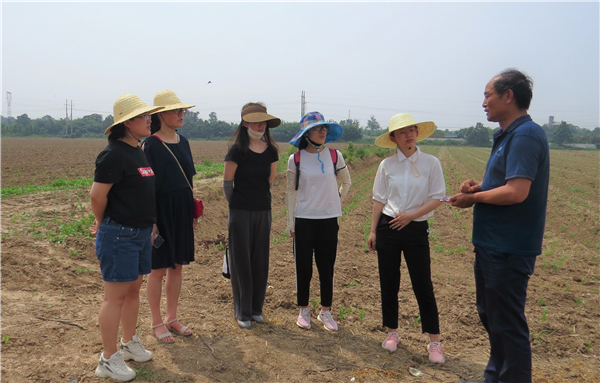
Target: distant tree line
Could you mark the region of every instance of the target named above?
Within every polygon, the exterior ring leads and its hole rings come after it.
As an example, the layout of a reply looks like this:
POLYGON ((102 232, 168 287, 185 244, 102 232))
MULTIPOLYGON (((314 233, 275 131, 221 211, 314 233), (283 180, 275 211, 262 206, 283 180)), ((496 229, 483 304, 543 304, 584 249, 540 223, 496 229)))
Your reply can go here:
MULTIPOLYGON (((109 115, 104 118, 99 114, 92 114, 74 120, 62 119, 55 119, 49 115, 36 119, 31 119, 26 113, 15 118, 9 118, 1 117, 1 125, 0 132, 3 137, 14 137, 43 136, 73 138, 93 138, 104 137, 103 133, 113 122, 113 116, 109 115)), ((215 112, 211 112, 206 120, 199 118, 199 112, 188 112, 184 117, 183 127, 179 129, 180 133, 190 139, 220 140, 229 138, 237 129, 239 123, 231 123, 219 120, 215 112)), ((300 122, 283 122, 280 126, 270 131, 275 140, 279 142, 286 142, 292 139, 300 130, 300 122)), ((339 122, 343 129, 343 134, 339 141, 359 141, 363 136, 363 130, 359 125, 359 121, 348 119, 339 122)))
MULTIPOLYGON (((72 120, 63 118, 55 119, 49 115, 36 119, 30 119, 26 113, 17 117, 1 118, 0 134, 4 137, 18 137, 37 136, 75 138, 83 137, 90 138, 104 137, 103 133, 113 122, 113 116, 109 115, 105 117, 99 114, 93 114, 72 120)), ((237 129, 239 123, 231 123, 219 120, 215 112, 211 112, 206 120, 199 118, 199 112, 189 112, 185 115, 183 127, 179 130, 181 134, 191 139, 218 140, 228 139, 237 129)), ((600 126, 592 130, 579 127, 563 121, 559 124, 550 125, 546 124, 542 126, 546 133, 550 143, 561 145, 572 143, 581 144, 594 144, 600 149, 600 126)), ((331 120, 328 121, 342 125, 343 133, 339 141, 344 142, 353 142, 372 143, 375 137, 387 132, 388 128, 383 128, 372 115, 365 127, 361 127, 359 121, 355 119, 348 119, 339 121, 331 120)), ((461 145, 490 147, 493 134, 499 128, 489 128, 478 122, 473 126, 453 131, 436 129, 430 138, 445 138, 449 135, 459 139, 461 145)), ((287 142, 297 134, 300 129, 299 122, 283 122, 280 126, 270 131, 274 139, 279 142, 287 142)), ((446 140, 437 144, 452 144, 453 140, 446 140)), ((429 139, 428 143, 436 142, 429 139)))

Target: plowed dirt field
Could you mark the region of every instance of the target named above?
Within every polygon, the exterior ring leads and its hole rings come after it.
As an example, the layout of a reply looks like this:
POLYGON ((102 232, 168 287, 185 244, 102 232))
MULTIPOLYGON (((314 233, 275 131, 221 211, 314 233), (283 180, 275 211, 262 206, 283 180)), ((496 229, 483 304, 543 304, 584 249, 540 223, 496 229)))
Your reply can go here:
MULTIPOLYGON (((389 353, 380 346, 386 334, 382 331, 376 254, 365 250, 365 230, 370 222, 372 181, 381 158, 371 157, 353 162, 350 167, 353 185, 343 205, 346 209, 341 220, 336 268, 333 310, 341 330, 333 334, 316 325, 308 331, 296 327, 295 279, 291 240, 282 234, 285 227, 285 174, 278 175, 273 188, 273 217, 270 273, 264 314, 266 324, 254 324, 251 330, 239 330, 233 316, 230 282, 221 276, 223 248, 227 238, 227 205, 221 189, 221 178, 195 179, 195 195, 205 200, 205 216, 196 230, 196 262, 184 268, 184 280, 179 309, 181 321, 194 331, 190 338, 177 337, 173 345, 159 345, 151 333, 149 310, 142 285, 138 334, 147 348, 156 355, 150 363, 129 363, 138 373, 137 381, 164 382, 454 382, 464 378, 481 381, 489 350, 488 338, 476 314, 471 240, 472 212, 441 205, 431 222, 432 278, 438 303, 446 362, 438 366, 427 361, 427 337, 420 333, 419 313, 403 264, 400 299, 400 344, 396 353, 389 353), (425 375, 417 378, 409 374, 408 367, 421 369, 425 375)), ((84 226, 91 212, 87 188, 39 192, 3 198, 1 208, 1 377, 3 382, 97 382, 94 372, 101 348, 97 317, 102 298, 102 283, 93 240, 84 226)), ((543 254, 539 257, 530 283, 526 313, 531 331, 534 382, 598 382, 600 260, 599 188, 600 152, 552 151, 550 195, 543 254)), ((107 141, 98 139, 2 139, 2 188, 30 185, 46 185, 60 179, 93 178, 94 160, 107 141)), ((441 159, 450 195, 454 193, 462 179, 482 179, 489 148, 421 147, 441 159)), ((191 142, 195 163, 200 165, 206 157, 221 163, 227 150, 227 142, 191 142)), ((312 292, 318 292, 318 279, 313 279, 312 292)))

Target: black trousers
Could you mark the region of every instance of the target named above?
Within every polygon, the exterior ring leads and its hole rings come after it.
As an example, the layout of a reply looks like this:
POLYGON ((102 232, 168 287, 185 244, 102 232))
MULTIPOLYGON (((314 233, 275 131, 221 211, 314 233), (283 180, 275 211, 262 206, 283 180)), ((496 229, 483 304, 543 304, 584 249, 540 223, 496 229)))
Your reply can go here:
POLYGON ((525 315, 528 282, 534 271, 536 258, 505 253, 476 246, 475 251, 476 256, 474 266, 476 288, 477 310, 483 325, 488 333, 490 342, 490 357, 484 375, 487 382, 494 383, 530 383, 532 379, 532 358, 529 329, 525 315))
POLYGON ((376 232, 376 247, 378 258, 382 305, 383 326, 394 329, 398 329, 398 297, 400 282, 400 272, 401 256, 403 252, 411 281, 412 286, 419 308, 422 326, 422 331, 431 334, 439 334, 439 316, 431 279, 430 255, 428 225, 427 221, 417 222, 413 221, 399 231, 390 229, 388 222, 394 218, 382 214, 376 232))
POLYGON ((336 217, 325 219, 311 219, 295 218, 295 225, 294 252, 296 270, 297 304, 302 307, 309 304, 310 283, 312 278, 313 266, 313 253, 319 275, 321 299, 321 305, 325 307, 332 307, 334 268, 337 254, 338 234, 339 226, 336 217))
POLYGON ((269 266, 270 232, 272 219, 271 210, 255 211, 236 209, 229 209, 229 259, 235 318, 241 321, 250 321, 253 315, 262 315, 267 286, 269 266))

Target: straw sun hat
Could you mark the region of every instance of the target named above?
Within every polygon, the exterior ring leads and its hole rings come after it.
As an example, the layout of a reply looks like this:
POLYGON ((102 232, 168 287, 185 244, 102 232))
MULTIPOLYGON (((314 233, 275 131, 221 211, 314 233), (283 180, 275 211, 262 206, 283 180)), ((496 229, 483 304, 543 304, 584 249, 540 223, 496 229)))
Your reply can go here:
POLYGON ((435 130, 435 123, 431 121, 416 123, 411 115, 407 113, 401 113, 395 115, 390 119, 389 124, 388 132, 381 135, 374 142, 376 146, 387 148, 393 148, 397 146, 390 138, 389 134, 393 131, 412 126, 417 126, 418 130, 418 136, 416 140, 417 142, 425 139, 432 135, 435 130))
POLYGON ((104 135, 109 135, 113 127, 128 120, 143 114, 148 113, 152 114, 162 109, 162 106, 149 106, 138 97, 132 94, 122 94, 115 102, 113 108, 113 113, 114 123, 105 130, 104 135))
POLYGON ((170 90, 164 90, 156 93, 154 100, 154 106, 159 106, 164 108, 160 110, 161 113, 172 110, 181 109, 189 109, 194 107, 195 105, 186 104, 182 103, 175 93, 170 90))
POLYGON ((295 136, 288 142, 298 148, 304 134, 314 127, 320 125, 327 125, 328 127, 327 135, 324 143, 333 142, 340 138, 342 134, 342 127, 338 124, 325 121, 324 117, 321 113, 317 112, 310 112, 302 116, 300 123, 302 129, 295 136))
POLYGON ((267 128, 275 128, 281 124, 281 120, 278 118, 267 113, 267 108, 263 105, 256 103, 252 103, 246 106, 242 109, 241 116, 243 121, 251 123, 262 122, 267 122, 267 128))

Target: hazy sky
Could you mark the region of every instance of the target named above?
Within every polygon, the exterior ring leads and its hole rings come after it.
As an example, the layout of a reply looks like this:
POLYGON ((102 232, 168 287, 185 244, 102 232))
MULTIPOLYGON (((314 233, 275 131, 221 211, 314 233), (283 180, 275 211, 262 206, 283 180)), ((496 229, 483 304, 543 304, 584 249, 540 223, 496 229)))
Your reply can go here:
POLYGON ((112 114, 114 100, 123 93, 134 93, 150 105, 157 90, 172 89, 183 102, 194 104, 202 119, 214 110, 220 120, 239 122, 241 106, 249 101, 263 101, 270 113, 287 121, 299 121, 301 91, 306 91, 307 111, 319 110, 328 119, 358 119, 363 127, 372 114, 386 128, 390 117, 399 112, 410 112, 417 121, 433 120, 441 128, 463 128, 481 122, 493 128, 498 124, 487 122, 481 105, 486 82, 506 67, 517 67, 534 79, 534 96, 530 113, 537 123, 546 123, 550 115, 588 129, 599 126, 599 2, 518 2, 387 2, 371 3, 344 2, 310 3, 306 2, 218 3, 194 2, 167 3, 163 2, 101 2, 31 3, 2 1, 2 116, 7 116, 7 91, 12 93, 12 117, 26 113, 34 119, 47 114, 59 119, 65 116, 65 100, 73 101, 73 118, 93 113, 112 114))

